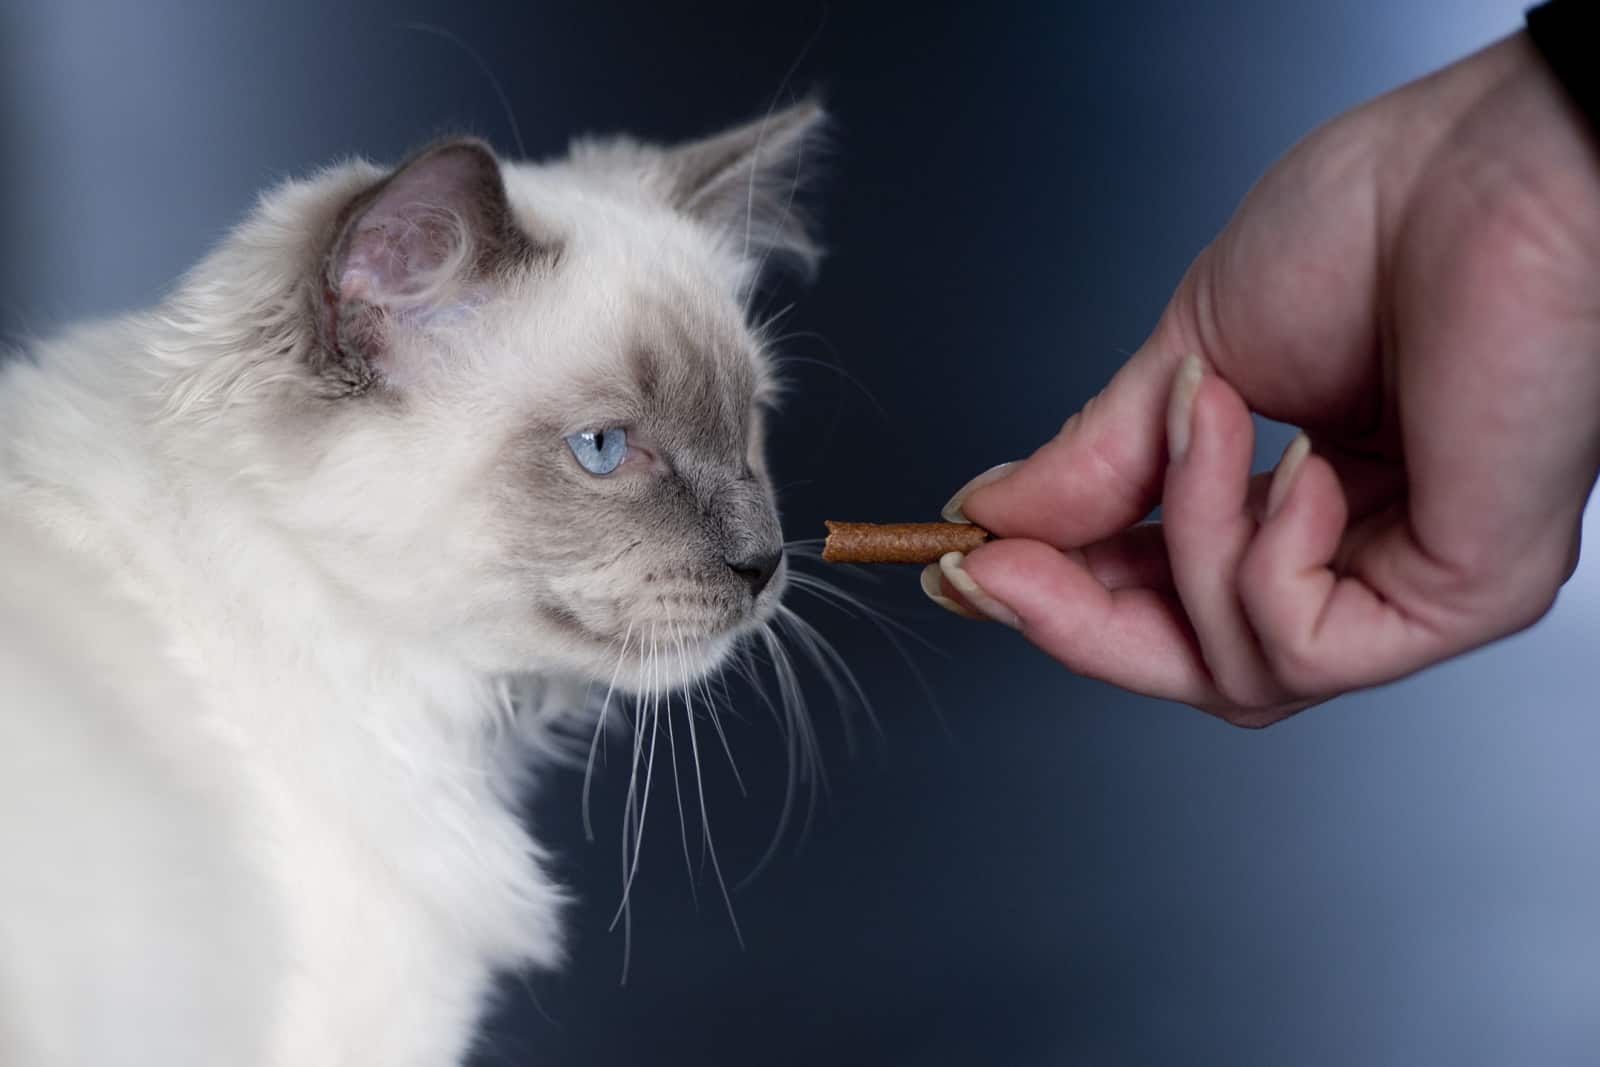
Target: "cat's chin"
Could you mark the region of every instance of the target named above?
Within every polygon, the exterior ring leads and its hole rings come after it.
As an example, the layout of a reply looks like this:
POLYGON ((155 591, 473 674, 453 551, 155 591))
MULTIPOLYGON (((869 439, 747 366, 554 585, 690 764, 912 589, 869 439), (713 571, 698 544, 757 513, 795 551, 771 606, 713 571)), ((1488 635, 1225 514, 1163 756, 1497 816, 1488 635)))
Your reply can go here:
POLYGON ((676 637, 649 642, 631 641, 626 650, 613 643, 588 672, 594 684, 635 696, 645 696, 681 690, 715 673, 725 665, 749 629, 744 627, 693 638, 676 637))

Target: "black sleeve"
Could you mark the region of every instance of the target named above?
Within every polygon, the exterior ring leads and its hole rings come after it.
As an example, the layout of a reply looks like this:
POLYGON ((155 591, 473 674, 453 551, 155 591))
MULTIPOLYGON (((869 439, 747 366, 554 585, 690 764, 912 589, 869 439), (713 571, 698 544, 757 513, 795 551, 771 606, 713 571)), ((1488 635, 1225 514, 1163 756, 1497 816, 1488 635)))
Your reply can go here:
POLYGON ((1549 0, 1526 13, 1528 32, 1534 44, 1596 131, 1600 133, 1600 4, 1592 0, 1549 0))

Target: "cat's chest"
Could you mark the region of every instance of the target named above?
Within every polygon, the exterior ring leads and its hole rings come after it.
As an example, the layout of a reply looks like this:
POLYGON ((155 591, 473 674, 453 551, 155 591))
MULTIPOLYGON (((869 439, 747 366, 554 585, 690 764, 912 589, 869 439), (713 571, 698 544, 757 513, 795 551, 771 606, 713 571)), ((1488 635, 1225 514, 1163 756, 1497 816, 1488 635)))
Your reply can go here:
POLYGON ((391 696, 331 692, 292 678, 236 697, 251 702, 243 746, 270 838, 272 863, 286 890, 305 898, 302 905, 315 919, 349 914, 355 927, 379 900, 417 911, 417 922, 429 922, 497 954, 538 911, 529 908, 530 888, 541 882, 536 848, 494 781, 497 754, 479 738, 439 720, 435 710, 391 696))
POLYGON ((535 847, 512 812, 496 796, 469 752, 423 747, 415 736, 389 730, 342 709, 322 709, 343 724, 317 733, 281 728, 252 750, 252 777, 266 828, 262 841, 274 894, 285 920, 292 968, 285 989, 283 1064, 392 1062, 377 1053, 393 1048, 399 1062, 450 1063, 474 1023, 494 970, 553 960, 558 905, 555 890, 537 864, 535 847))

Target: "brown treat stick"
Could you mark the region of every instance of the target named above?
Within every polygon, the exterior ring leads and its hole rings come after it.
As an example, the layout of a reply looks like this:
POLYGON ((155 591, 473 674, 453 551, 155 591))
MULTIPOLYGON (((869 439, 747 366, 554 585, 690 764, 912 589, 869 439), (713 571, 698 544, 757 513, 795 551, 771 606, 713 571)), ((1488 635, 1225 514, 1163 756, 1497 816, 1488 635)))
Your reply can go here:
POLYGON ((943 522, 879 524, 826 521, 828 533, 821 558, 828 562, 850 563, 933 564, 948 552, 968 552, 990 539, 991 533, 975 525, 943 522))

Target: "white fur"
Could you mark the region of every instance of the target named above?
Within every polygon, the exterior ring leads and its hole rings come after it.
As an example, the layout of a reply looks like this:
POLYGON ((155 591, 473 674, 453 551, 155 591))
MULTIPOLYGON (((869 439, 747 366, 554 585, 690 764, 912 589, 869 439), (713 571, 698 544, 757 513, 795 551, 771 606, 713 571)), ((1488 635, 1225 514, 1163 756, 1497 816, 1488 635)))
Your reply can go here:
MULTIPOLYGON (((304 328, 296 298, 341 204, 381 172, 357 161, 279 190, 156 310, 69 331, 0 367, 0 1018, 0 1063, 7 1067, 449 1065, 463 1057, 496 971, 559 961, 561 895, 519 819, 502 773, 514 736, 585 712, 588 687, 619 669, 622 685, 642 686, 634 666, 549 641, 529 643, 513 610, 521 591, 485 565, 502 546, 480 481, 529 397, 559 394, 623 338, 621 294, 639 290, 742 330, 738 299, 752 272, 736 229, 698 226, 591 151, 574 163, 505 169, 509 200, 530 226, 567 242, 574 253, 544 290, 462 307, 431 326, 429 354, 407 369, 408 418, 302 414, 295 401, 304 328), (506 677, 536 677, 538 701, 507 728, 506 677)), ((700 674, 726 654, 728 641, 706 640, 686 669, 700 674)), ((616 150, 648 171, 644 149, 616 150)))

